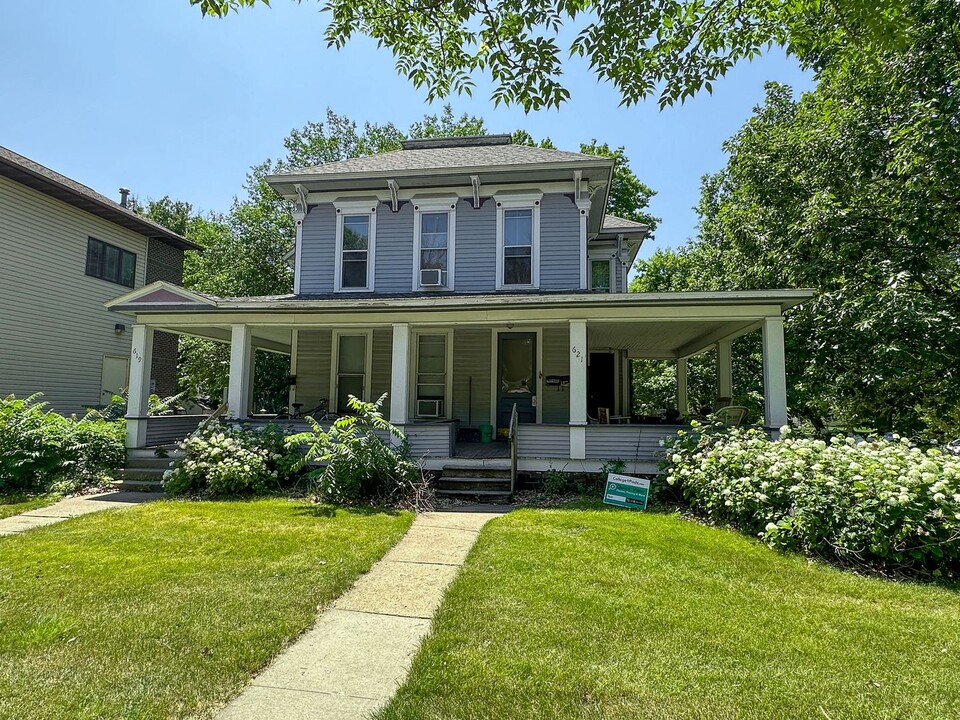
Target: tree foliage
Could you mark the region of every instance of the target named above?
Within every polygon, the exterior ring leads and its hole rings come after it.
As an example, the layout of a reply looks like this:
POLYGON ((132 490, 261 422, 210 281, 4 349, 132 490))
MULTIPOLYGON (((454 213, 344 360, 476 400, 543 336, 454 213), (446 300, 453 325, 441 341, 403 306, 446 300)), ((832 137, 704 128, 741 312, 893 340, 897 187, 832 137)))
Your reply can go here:
POLYGON ((674 289, 726 289, 795 286, 816 288, 817 297, 789 318, 788 355, 792 409, 814 419, 827 418, 889 430, 954 435, 960 432, 960 94, 960 7, 944 0, 919 0, 911 5, 908 47, 870 58, 836 45, 831 61, 818 73, 819 86, 796 101, 787 86, 769 84, 765 103, 726 145, 730 161, 720 174, 705 179, 700 207, 701 225, 698 239, 676 253, 660 253, 639 267, 638 289, 664 285, 674 289))
MULTIPOLYGON (((771 45, 781 45, 814 67, 836 43, 866 51, 898 47, 913 18, 903 7, 907 0, 598 0, 459 0, 441 3, 412 0, 323 0, 323 9, 331 17, 324 36, 329 47, 341 48, 356 35, 367 35, 396 56, 396 69, 432 100, 456 93, 473 94, 475 74, 485 73, 492 82, 494 103, 519 103, 526 111, 558 106, 571 95, 561 81, 567 56, 584 59, 600 80, 612 82, 626 105, 658 93, 661 106, 681 101, 703 89, 712 92, 712 84, 738 62, 753 59, 771 45)), ((222 16, 269 0, 188 0, 206 15, 222 16)))

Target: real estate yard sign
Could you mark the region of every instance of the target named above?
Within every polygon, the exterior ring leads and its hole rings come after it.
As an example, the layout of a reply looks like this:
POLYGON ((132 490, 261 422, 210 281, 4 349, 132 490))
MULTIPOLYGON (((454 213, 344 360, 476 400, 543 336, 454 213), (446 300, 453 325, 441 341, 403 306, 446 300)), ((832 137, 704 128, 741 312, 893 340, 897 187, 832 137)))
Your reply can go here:
POLYGON ((649 494, 650 480, 610 473, 607 480, 603 499, 603 503, 633 509, 646 509, 649 494))

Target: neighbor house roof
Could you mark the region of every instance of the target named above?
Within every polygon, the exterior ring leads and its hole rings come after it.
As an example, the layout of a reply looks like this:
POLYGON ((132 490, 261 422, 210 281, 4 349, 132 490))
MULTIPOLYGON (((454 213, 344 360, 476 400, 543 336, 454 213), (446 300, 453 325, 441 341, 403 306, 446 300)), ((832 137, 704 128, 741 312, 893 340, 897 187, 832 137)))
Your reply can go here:
POLYGON ((148 237, 160 239, 173 246, 185 250, 197 250, 199 246, 159 224, 140 215, 86 186, 33 161, 7 148, 0 146, 0 176, 5 177, 120 226, 148 237))

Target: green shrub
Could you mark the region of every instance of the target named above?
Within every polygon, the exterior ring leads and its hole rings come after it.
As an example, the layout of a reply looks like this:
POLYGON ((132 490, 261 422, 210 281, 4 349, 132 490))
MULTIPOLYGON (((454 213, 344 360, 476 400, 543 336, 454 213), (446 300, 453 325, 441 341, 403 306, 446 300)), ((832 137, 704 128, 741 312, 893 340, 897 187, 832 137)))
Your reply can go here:
POLYGON ((123 421, 108 421, 94 411, 79 421, 48 410, 39 393, 26 398, 8 397, 0 400, 0 492, 23 491, 48 491, 69 492, 89 484, 101 484, 110 479, 112 472, 122 466, 125 458, 123 421))
POLYGON ((384 418, 380 409, 386 397, 384 393, 375 404, 364 402, 352 396, 348 400, 348 407, 355 414, 338 418, 327 431, 309 417, 310 430, 287 438, 288 447, 307 446, 305 461, 320 463, 320 467, 310 473, 314 494, 319 500, 337 503, 416 504, 424 491, 425 483, 420 465, 409 458, 409 454, 403 433, 384 418), (377 430, 400 440, 399 448, 387 442, 377 435, 377 430))
POLYGON ((235 496, 249 494, 262 494, 289 485, 295 476, 301 463, 300 455, 285 446, 283 430, 272 424, 255 430, 212 422, 200 433, 178 443, 185 456, 172 463, 172 468, 164 473, 164 488, 171 495, 235 496))
POLYGON ((844 564, 861 565, 898 574, 960 577, 960 458, 934 448, 924 450, 903 439, 865 441, 837 435, 828 441, 794 436, 786 427, 779 441, 770 441, 763 432, 754 429, 708 426, 685 432, 666 444, 672 452, 663 466, 668 484, 679 486, 690 506, 714 520, 732 524, 759 537, 772 547, 800 551, 844 564))
POLYGON ((544 491, 550 495, 558 495, 563 493, 567 490, 569 483, 569 478, 566 472, 553 468, 549 468, 544 475, 544 491))

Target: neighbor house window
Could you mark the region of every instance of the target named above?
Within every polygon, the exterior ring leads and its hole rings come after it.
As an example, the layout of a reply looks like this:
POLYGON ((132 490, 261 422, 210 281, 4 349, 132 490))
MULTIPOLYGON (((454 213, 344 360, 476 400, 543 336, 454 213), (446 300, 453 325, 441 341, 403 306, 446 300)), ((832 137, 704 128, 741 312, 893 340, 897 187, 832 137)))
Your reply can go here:
POLYGON ((539 287, 539 199, 534 200, 512 200, 498 201, 498 239, 497 280, 498 288, 525 287, 539 287))
POLYGON ((373 289, 374 281, 375 207, 363 204, 364 212, 356 212, 361 208, 352 206, 346 207, 337 206, 337 263, 335 273, 335 289, 346 291, 365 291, 373 289))
POLYGON ((590 260, 591 278, 591 290, 598 292, 611 292, 611 276, 612 278, 611 268, 612 264, 610 260, 605 259, 603 260, 590 260))
POLYGON ((413 290, 436 288, 453 289, 454 257, 455 200, 433 201, 429 204, 419 203, 415 205, 415 252, 413 290))
POLYGON ((118 247, 93 238, 88 238, 86 262, 86 274, 90 276, 132 288, 135 286, 136 266, 136 254, 118 247))
POLYGON ((426 334, 418 336, 417 349, 416 382, 416 416, 423 418, 446 417, 447 391, 448 384, 447 369, 449 338, 447 334, 426 334))

